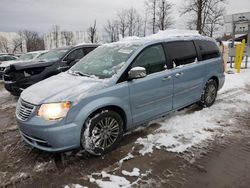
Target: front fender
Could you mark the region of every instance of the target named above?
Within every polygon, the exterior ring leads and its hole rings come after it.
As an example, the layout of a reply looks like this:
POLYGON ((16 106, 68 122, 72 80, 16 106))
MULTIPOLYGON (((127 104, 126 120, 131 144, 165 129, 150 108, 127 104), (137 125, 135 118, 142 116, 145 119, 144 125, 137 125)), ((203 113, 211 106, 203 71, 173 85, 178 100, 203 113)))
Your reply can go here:
POLYGON ((75 108, 74 106, 66 120, 68 122, 69 122, 73 121, 84 124, 84 123, 90 115, 99 109, 109 106, 114 106, 118 107, 123 110, 126 116, 127 124, 127 129, 130 129, 132 125, 132 119, 129 102, 129 97, 126 97, 128 98, 124 100, 124 98, 122 99, 115 97, 103 97, 95 100, 93 100, 88 103, 84 105, 80 104, 77 104, 75 108))

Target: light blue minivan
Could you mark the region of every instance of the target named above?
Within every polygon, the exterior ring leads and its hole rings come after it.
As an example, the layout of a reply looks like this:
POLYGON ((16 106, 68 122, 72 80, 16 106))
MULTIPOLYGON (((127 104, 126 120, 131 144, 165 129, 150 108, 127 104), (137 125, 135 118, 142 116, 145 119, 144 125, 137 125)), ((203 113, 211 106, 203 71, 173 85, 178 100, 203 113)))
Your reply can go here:
POLYGON ((194 103, 198 103, 204 107, 210 107, 215 101, 217 92, 223 85, 225 79, 223 61, 217 45, 213 39, 198 35, 190 36, 153 37, 133 39, 129 39, 114 43, 102 45, 87 55, 68 71, 40 82, 24 90, 19 99, 16 112, 18 126, 23 139, 33 147, 50 152, 56 152, 82 148, 95 155, 101 155, 110 151, 118 146, 123 134, 143 124, 194 103))

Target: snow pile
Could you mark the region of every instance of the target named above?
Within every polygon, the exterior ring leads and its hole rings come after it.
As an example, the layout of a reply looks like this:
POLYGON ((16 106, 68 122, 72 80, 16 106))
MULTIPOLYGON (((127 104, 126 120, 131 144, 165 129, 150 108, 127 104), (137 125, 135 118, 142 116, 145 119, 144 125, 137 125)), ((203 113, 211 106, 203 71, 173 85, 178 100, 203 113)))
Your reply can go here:
POLYGON ((128 153, 128 155, 120 160, 119 159, 119 164, 121 164, 125 161, 127 161, 134 158, 134 155, 130 153, 128 153))
POLYGON ((139 152, 143 155, 154 152, 153 151, 154 146, 159 149, 163 146, 167 151, 176 152, 182 152, 194 145, 198 144, 207 139, 211 138, 212 133, 205 130, 210 129, 214 129, 219 127, 212 122, 214 121, 210 121, 210 118, 207 113, 212 115, 214 111, 206 110, 207 112, 202 111, 198 111, 191 114, 186 114, 176 115, 163 121, 164 122, 158 122, 161 124, 161 128, 157 129, 154 133, 149 135, 145 138, 140 138, 135 142, 144 146, 139 152))
MULTIPOLYGON (((130 185, 130 180, 129 182, 126 178, 114 175, 109 174, 104 171, 102 171, 101 174, 102 178, 109 178, 109 181, 102 180, 93 178, 94 177, 90 176, 89 179, 91 183, 96 183, 99 187, 106 188, 122 188, 129 187, 130 185)), ((97 174, 95 175, 100 175, 98 174, 97 174)))
POLYGON ((126 176, 136 176, 136 177, 140 176, 140 169, 137 168, 133 168, 133 171, 131 172, 125 171, 127 170, 122 170, 122 174, 126 176))
POLYGON ((244 92, 244 88, 246 84, 250 83, 250 77, 249 70, 243 70, 241 74, 227 74, 226 77, 225 87, 219 92, 217 101, 212 107, 208 108, 188 114, 183 111, 175 113, 169 116, 164 120, 158 122, 162 126, 156 130, 145 138, 141 138, 137 139, 136 143, 143 146, 139 151, 140 155, 144 155, 148 153, 152 153, 154 148, 160 149, 162 147, 166 150, 172 152, 183 152, 195 145, 201 144, 202 142, 213 138, 215 131, 222 127, 216 122, 221 122, 225 124, 230 124, 234 119, 231 115, 232 112, 244 112, 248 110, 250 101, 250 95, 244 92), (228 94, 229 90, 232 93, 232 96, 228 94), (232 102, 232 100, 237 100, 237 102, 232 102), (236 93, 233 93, 234 89, 236 93), (218 100, 222 98, 224 100, 218 100))
POLYGON ((93 173, 92 175, 88 176, 91 183, 96 183, 99 187, 104 188, 127 188, 135 186, 133 185, 138 185, 138 182, 143 181, 145 181, 142 179, 148 176, 148 175, 152 173, 152 172, 153 171, 149 170, 144 173, 141 173, 140 175, 140 169, 136 168, 134 168, 132 172, 130 172, 123 170, 122 173, 124 175, 133 177, 132 176, 137 177, 137 179, 136 180, 131 182, 124 177, 119 176, 110 174, 106 173, 108 172, 103 171, 100 173, 93 173), (101 179, 97 179, 92 176, 101 176, 101 179))
POLYGON ((45 162, 39 163, 36 164, 33 170, 36 172, 40 172, 52 170, 55 168, 54 163, 51 159, 49 162, 45 162))
POLYGON ((222 93, 229 90, 234 89, 244 88, 246 84, 250 83, 250 70, 241 70, 241 73, 237 74, 239 73, 231 74, 226 74, 226 76, 225 83, 223 87, 219 92, 220 93, 222 93))
POLYGON ((80 185, 81 184, 73 184, 71 185, 67 185, 63 187, 65 188, 88 188, 88 187, 80 185))

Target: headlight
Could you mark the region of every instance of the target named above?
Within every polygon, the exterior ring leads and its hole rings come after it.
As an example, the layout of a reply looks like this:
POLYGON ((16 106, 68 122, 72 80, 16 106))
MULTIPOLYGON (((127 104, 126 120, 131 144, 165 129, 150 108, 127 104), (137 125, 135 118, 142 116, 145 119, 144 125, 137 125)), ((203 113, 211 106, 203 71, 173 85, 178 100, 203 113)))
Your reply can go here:
POLYGON ((38 116, 40 116, 47 120, 58 120, 64 118, 67 114, 71 106, 71 103, 69 102, 63 102, 61 103, 56 103, 42 104, 38 112, 38 116))

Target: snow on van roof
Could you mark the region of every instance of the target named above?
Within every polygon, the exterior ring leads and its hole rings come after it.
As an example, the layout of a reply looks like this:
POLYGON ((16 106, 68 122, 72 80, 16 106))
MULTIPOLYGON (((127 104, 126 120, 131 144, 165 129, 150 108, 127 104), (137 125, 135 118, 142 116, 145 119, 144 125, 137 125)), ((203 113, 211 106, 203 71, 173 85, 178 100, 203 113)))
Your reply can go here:
MULTIPOLYGON (((172 29, 162 31, 161 29, 158 33, 149 35, 144 37, 130 36, 132 37, 126 37, 118 41, 119 42, 111 43, 112 44, 125 44, 130 43, 139 44, 143 44, 157 40, 164 40, 181 38, 182 39, 188 39, 193 38, 205 40, 213 40, 213 39, 201 35, 195 30, 188 30, 172 29)), ((107 44, 105 45, 109 45, 111 44, 107 44)))

